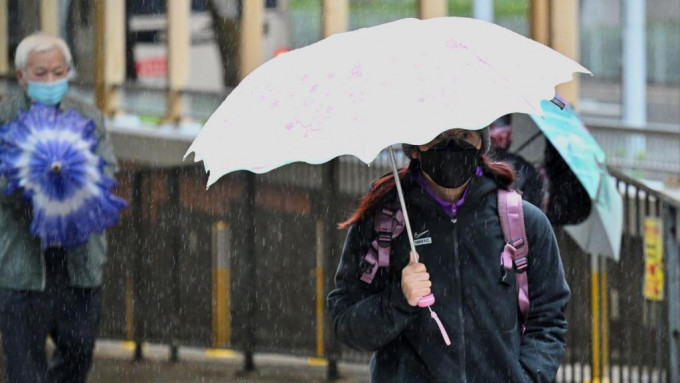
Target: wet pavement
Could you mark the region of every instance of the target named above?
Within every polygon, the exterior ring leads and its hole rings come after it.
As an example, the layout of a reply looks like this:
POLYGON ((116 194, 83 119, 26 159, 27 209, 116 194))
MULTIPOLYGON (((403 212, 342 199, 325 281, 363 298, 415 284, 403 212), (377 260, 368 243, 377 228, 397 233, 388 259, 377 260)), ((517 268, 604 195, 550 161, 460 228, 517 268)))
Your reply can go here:
MULTIPOLYGON (((133 345, 125 342, 98 340, 95 355, 95 360, 88 379, 88 383, 190 383, 233 382, 256 383, 288 383, 309 382, 314 383, 327 382, 325 361, 314 358, 307 358, 273 354, 254 354, 255 370, 247 373, 243 371, 243 357, 241 353, 229 350, 216 350, 182 347, 179 351, 179 363, 169 363, 169 348, 165 346, 144 344, 143 348, 144 360, 137 362, 133 360, 133 345)), ((338 367, 341 378, 333 381, 339 383, 368 383, 368 368, 366 364, 353 364, 341 363, 338 367)), ((4 366, 0 360, 0 383, 5 383, 4 366)))
MULTIPOLYGON (((162 383, 197 382, 250 382, 254 383, 269 382, 291 383, 296 382, 326 382, 325 375, 325 367, 321 366, 314 367, 284 364, 257 364, 255 372, 243 373, 239 364, 212 362, 193 362, 183 361, 176 364, 153 361, 134 362, 125 360, 97 359, 90 374, 89 383, 136 382, 162 383)), ((351 383, 368 382, 367 370, 362 380, 356 373, 349 374, 341 369, 341 378, 335 382, 351 383)))

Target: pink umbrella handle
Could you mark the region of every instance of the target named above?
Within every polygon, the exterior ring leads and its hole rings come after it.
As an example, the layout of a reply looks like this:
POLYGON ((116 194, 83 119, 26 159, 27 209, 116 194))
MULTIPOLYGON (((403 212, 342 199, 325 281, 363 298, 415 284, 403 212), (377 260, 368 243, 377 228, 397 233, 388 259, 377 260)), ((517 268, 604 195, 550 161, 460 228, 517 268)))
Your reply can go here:
POLYGON ((433 294, 428 294, 419 300, 417 306, 423 308, 432 306, 435 302, 435 298, 433 294))

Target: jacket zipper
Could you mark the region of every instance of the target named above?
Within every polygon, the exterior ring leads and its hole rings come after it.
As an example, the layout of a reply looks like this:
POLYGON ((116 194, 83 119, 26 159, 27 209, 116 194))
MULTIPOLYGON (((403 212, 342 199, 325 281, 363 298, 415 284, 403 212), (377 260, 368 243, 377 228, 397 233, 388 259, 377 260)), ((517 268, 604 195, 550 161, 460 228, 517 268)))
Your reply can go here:
POLYGON ((462 302, 462 286, 460 268, 461 263, 458 249, 457 218, 450 219, 454 226, 453 229, 454 245, 455 273, 456 283, 458 284, 457 293, 457 298, 460 303, 457 310, 462 331, 461 334, 461 351, 459 361, 462 375, 460 381, 464 383, 466 382, 466 377, 465 362, 466 358, 465 351, 465 335, 464 328, 465 330, 462 302))

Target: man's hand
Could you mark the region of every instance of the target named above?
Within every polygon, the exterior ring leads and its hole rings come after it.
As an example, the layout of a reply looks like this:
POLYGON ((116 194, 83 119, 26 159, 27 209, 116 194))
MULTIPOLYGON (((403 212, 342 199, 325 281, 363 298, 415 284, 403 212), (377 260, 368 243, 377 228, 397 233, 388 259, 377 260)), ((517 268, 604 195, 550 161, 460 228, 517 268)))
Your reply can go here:
POLYGON ((429 273, 428 273, 424 264, 416 262, 414 254, 411 254, 410 262, 402 271, 401 283, 402 291, 410 306, 416 306, 421 298, 431 293, 431 285, 429 273))

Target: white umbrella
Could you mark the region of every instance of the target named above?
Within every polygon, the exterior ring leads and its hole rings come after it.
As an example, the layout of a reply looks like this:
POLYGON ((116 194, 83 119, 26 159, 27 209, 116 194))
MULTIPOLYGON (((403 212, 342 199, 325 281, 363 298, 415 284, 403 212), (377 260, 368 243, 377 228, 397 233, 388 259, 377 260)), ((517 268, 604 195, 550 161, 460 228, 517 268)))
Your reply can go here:
POLYGON ((337 156, 350 154, 369 164, 385 147, 396 143, 422 144, 429 141, 443 131, 452 128, 480 129, 501 115, 513 112, 542 113, 540 101, 554 98, 556 85, 571 80, 574 72, 589 73, 585 68, 554 50, 497 25, 474 19, 447 17, 425 20, 405 19, 373 27, 335 35, 314 44, 279 56, 262 65, 245 78, 215 111, 189 149, 210 173, 208 185, 225 174, 239 169, 262 173, 292 162, 323 163, 337 156))

